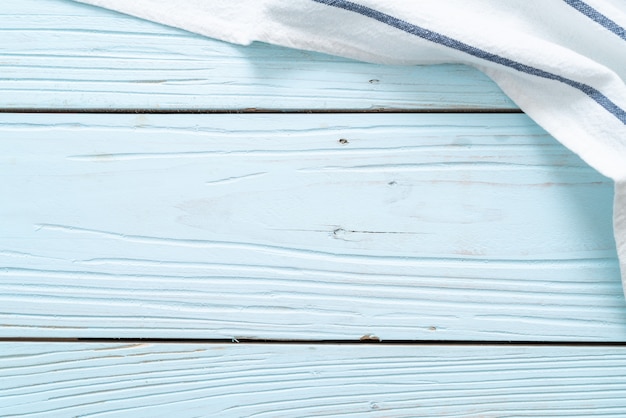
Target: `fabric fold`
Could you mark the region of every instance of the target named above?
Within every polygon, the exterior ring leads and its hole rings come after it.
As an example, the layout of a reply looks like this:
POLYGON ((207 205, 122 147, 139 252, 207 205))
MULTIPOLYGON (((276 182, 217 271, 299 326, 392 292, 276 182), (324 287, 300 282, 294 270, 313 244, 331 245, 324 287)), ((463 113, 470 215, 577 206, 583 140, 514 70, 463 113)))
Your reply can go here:
POLYGON ((535 121, 599 172, 615 181, 614 230, 623 281, 626 289, 626 83, 626 4, 621 0, 473 0, 448 0, 444 2, 433 0, 363 0, 354 2, 342 0, 246 0, 234 2, 223 0, 181 0, 174 2, 163 0, 74 0, 107 8, 230 42, 246 44, 256 41, 332 54, 370 62, 407 65, 458 63, 472 66, 486 73, 535 121))

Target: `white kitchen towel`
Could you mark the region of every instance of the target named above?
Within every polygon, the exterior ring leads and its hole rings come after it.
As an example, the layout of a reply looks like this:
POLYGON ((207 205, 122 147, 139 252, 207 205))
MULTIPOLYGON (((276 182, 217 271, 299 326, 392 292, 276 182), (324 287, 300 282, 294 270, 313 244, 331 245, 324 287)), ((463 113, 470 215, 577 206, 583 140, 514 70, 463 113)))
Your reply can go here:
POLYGON ((259 41, 296 48, 316 51, 378 63, 412 65, 440 63, 463 63, 478 68, 489 76, 535 121, 594 168, 615 181, 614 228, 623 281, 626 285, 626 29, 626 0, 360 0, 356 1, 330 0, 75 0, 104 7, 223 40, 243 44, 259 41))

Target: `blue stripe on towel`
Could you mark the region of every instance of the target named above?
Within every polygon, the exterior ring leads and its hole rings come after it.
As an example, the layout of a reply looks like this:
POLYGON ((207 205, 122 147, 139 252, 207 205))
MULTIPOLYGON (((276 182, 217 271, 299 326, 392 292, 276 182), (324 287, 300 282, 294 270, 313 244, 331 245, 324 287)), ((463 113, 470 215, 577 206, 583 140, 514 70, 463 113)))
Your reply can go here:
POLYGON ((567 4, 574 8, 592 20, 601 25, 618 36, 624 40, 626 40, 626 29, 625 29, 595 9, 583 1, 579 0, 564 0, 567 4))
POLYGON ((512 68, 518 71, 547 79, 558 81, 580 90, 600 105, 626 125, 626 111, 617 105, 598 90, 586 84, 575 81, 556 74, 527 65, 486 51, 433 31, 415 25, 379 11, 350 1, 342 0, 312 0, 326 5, 354 12, 378 21, 387 25, 419 37, 466 53, 479 58, 512 68))

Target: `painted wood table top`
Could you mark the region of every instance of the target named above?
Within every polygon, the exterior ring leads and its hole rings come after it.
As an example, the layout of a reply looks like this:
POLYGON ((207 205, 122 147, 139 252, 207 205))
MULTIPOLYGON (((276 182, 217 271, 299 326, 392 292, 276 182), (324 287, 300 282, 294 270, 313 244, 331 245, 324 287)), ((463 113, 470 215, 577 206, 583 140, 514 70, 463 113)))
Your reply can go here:
POLYGON ((0 350, 0 416, 434 416, 625 416, 626 312, 611 226, 612 182, 594 171, 529 119, 484 75, 463 66, 386 67, 259 44, 241 48, 67 0, 10 0, 0 4, 0 350))

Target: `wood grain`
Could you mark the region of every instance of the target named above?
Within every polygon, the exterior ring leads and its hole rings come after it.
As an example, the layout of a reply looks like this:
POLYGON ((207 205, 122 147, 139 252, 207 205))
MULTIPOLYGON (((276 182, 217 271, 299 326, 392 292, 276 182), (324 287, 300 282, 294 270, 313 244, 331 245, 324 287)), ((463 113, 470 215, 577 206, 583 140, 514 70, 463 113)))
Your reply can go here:
MULTIPOLYGON (((92 115, 0 114, 0 338, 134 338, 323 339, 626 341, 626 315, 611 229, 611 185, 522 115, 92 115)), ((228 416, 452 416, 463 417, 550 416, 626 416, 625 347, 542 346, 187 344, 0 342, 0 416, 228 416)), ((107 11, 62 0, 4 0, 0 5, 0 111, 211 111, 516 110, 516 106, 485 76, 464 66, 388 67, 264 45, 234 46, 107 11)))
POLYGON ((433 340, 625 340, 625 310, 611 230, 611 182, 597 174, 523 115, 357 115, 87 115, 0 115, 0 196, 0 337, 95 337, 357 339, 371 333, 382 339, 433 340))
POLYGON ((626 413, 626 350, 622 347, 488 347, 320 345, 316 346, 159 344, 93 344, 1 343, 0 348, 0 412, 1 416, 38 417, 78 416, 85 417, 142 416, 159 417, 269 417, 344 416, 405 417, 428 416, 483 417, 559 416, 578 417, 623 417, 626 413))
POLYGON ((257 44, 247 47, 231 45, 156 24, 67 0, 3 0, 0 4, 0 109, 95 109, 108 110, 131 109, 170 110, 240 110, 252 108, 277 110, 346 109, 370 110, 379 109, 516 109, 515 105, 488 78, 477 71, 463 66, 399 67, 366 64, 319 54, 257 44))

